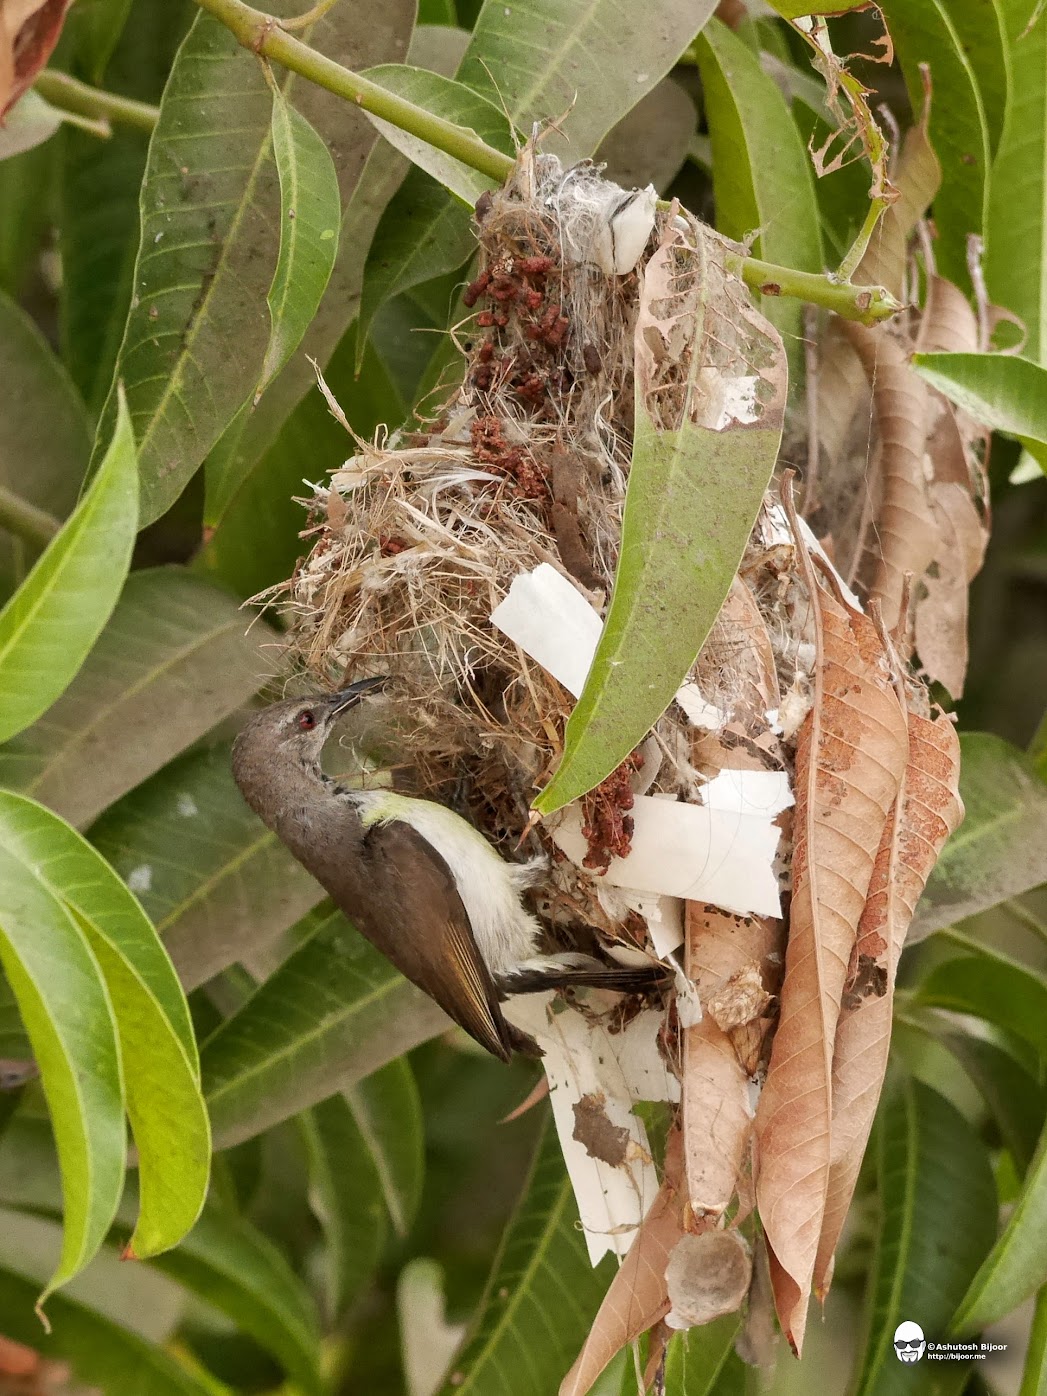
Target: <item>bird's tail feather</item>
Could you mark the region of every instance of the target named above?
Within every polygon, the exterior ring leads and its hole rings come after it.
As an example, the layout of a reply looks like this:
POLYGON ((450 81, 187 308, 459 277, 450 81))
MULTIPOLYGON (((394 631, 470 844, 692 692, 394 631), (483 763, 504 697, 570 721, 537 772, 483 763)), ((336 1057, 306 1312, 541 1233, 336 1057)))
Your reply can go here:
POLYGON ((612 967, 595 964, 581 966, 565 965, 550 961, 546 966, 524 967, 500 977, 500 987, 508 994, 535 993, 555 989, 584 987, 611 990, 621 993, 647 993, 663 987, 673 973, 667 966, 657 965, 638 967, 612 967))

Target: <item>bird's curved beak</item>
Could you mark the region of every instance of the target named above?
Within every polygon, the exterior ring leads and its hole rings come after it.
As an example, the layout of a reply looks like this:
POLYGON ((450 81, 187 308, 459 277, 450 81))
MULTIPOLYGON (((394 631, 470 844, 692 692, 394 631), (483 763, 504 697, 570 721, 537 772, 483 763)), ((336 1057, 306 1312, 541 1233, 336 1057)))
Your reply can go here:
POLYGON ((328 696, 325 701, 331 706, 333 717, 338 715, 354 706, 366 695, 383 690, 389 681, 388 676, 376 676, 360 680, 328 696))

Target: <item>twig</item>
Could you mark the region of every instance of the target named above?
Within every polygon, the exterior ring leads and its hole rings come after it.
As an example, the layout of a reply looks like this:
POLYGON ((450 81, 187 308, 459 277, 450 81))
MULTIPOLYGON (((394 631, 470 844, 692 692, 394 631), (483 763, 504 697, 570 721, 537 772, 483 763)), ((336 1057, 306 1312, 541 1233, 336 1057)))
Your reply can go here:
POLYGON ((0 527, 17 536, 26 542, 39 547, 45 547, 61 528, 60 520, 22 498, 4 486, 0 484, 0 527))
POLYGON ((297 73, 329 91, 351 101, 376 116, 421 139, 498 182, 503 182, 514 167, 514 159, 486 144, 470 130, 431 113, 324 56, 282 29, 280 21, 238 0, 197 0, 198 4, 225 25, 244 47, 297 73))
POLYGON ((58 109, 93 119, 131 126, 149 133, 155 128, 159 115, 159 109, 149 104, 120 96, 91 86, 56 70, 46 69, 36 77, 34 88, 45 100, 58 109))

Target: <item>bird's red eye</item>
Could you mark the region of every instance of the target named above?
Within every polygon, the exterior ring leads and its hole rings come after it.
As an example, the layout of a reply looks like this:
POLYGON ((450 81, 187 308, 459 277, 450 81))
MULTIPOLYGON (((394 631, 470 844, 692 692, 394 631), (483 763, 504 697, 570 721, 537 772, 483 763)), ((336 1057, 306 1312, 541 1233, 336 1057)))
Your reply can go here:
POLYGON ((312 730, 316 724, 316 719, 315 715, 312 711, 306 710, 299 715, 297 720, 300 728, 305 731, 312 730))

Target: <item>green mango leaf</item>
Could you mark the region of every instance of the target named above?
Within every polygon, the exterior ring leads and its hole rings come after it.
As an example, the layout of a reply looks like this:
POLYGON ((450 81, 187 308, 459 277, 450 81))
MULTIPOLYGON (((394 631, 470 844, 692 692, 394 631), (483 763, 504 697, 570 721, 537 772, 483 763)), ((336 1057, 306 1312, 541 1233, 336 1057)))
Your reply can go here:
POLYGON ((1047 1091, 1011 1052, 984 1038, 967 1034, 949 1033, 941 1039, 961 1063, 980 1092, 998 1124, 1004 1141, 1012 1155, 1019 1174, 1025 1174, 1036 1148, 1042 1124, 1047 1115, 1047 1091))
POLYGON ((389 1223, 377 1170, 346 1100, 337 1094, 296 1118, 308 1154, 310 1204, 323 1229, 322 1263, 327 1316, 332 1323, 340 1318, 372 1281, 388 1242, 389 1223))
POLYGON ((78 1379, 90 1387, 107 1392, 148 1392, 148 1396, 220 1396, 227 1390, 212 1377, 194 1373, 162 1347, 144 1339, 99 1314, 86 1304, 57 1295, 48 1306, 53 1331, 46 1335, 32 1309, 36 1287, 24 1278, 0 1267, 0 1310, 4 1315, 5 1336, 46 1353, 47 1358, 67 1361, 78 1379))
POLYGON ((324 1230, 329 1315, 341 1316, 375 1273, 388 1241, 389 1224, 401 1240, 407 1236, 422 1195, 424 1144, 422 1109, 413 1072, 406 1057, 399 1057, 337 1096, 330 1097, 297 1117, 310 1160, 310 1200, 324 1230))
MULTIPOLYGON (((967 267, 967 236, 983 232, 991 151, 986 112, 974 67, 950 14, 954 0, 926 0, 914 5, 910 0, 885 0, 882 8, 914 110, 922 108, 924 87, 919 65, 928 64, 933 88, 929 128, 930 140, 941 166, 942 182, 933 204, 936 230, 935 257, 938 272, 969 292, 971 279, 967 267)), ((955 0, 961 8, 973 0, 955 0)))
POLYGON ((299 946, 237 1011, 206 1040, 201 1053, 205 1094, 218 1146, 227 1147, 261 1131, 361 1079, 447 1027, 449 1022, 436 1005, 406 980, 327 902, 292 932, 299 946))
POLYGON ((1025 327, 1024 356, 1038 364, 1047 361, 1047 203, 1047 26, 1041 20, 1026 31, 1030 7, 1009 0, 999 7, 1007 28, 1008 90, 1004 128, 990 176, 985 235, 984 271, 990 300, 1014 313, 1025 327))
POLYGON ((1029 1341, 1022 1381, 1019 1396, 1047 1396, 1047 1286, 1038 1295, 1029 1341))
POLYGON ((63 358, 94 417, 101 410, 111 383, 132 293, 139 218, 138 201, 149 141, 146 133, 120 126, 105 142, 83 131, 67 130, 63 135, 61 177, 58 183, 58 228, 63 280, 59 292, 60 329, 63 358))
MULTIPOLYGON (((481 194, 496 182, 381 120, 372 119, 389 141, 416 164, 387 206, 374 237, 365 267, 357 343, 359 369, 373 317, 392 296, 465 265, 477 246, 470 210, 481 194), (449 200, 445 189, 458 197, 449 200)), ((467 87, 437 73, 404 66, 388 65, 370 70, 366 76, 432 112, 469 129, 503 153, 514 154, 514 131, 500 108, 467 87)))
POLYGON ((130 562, 137 525, 137 481, 135 446, 126 405, 121 395, 113 439, 96 476, 79 506, 48 546, 30 573, 0 614, 0 741, 5 741, 34 722, 70 684, 116 605, 130 562))
POLYGON ((66 21, 78 56, 94 85, 102 85, 107 66, 120 37, 132 6, 132 0, 79 0, 66 21))
POLYGON ((0 291, 16 299, 23 290, 31 268, 35 265, 52 217, 51 200, 41 194, 51 189, 60 153, 61 141, 51 141, 6 160, 0 160, 0 207, 5 211, 0 223, 0 291))
POLYGON ((865 1344, 856 1364, 856 1396, 925 1396, 958 1388, 936 1386, 944 1374, 964 1383, 965 1364, 925 1361, 912 1367, 899 1363, 892 1346, 895 1328, 905 1320, 917 1322, 930 1340, 944 1340, 954 1308, 991 1246, 996 1229, 996 1192, 988 1153, 967 1121, 945 1098, 921 1083, 902 1076, 888 1088, 878 1113, 875 1138, 880 1212, 868 1289, 870 1319, 865 1344))
POLYGON ((500 0, 485 0, 473 30, 473 39, 457 75, 459 81, 505 109, 516 128, 529 132, 532 122, 556 121, 555 131, 548 131, 542 147, 573 163, 595 152, 606 133, 669 72, 716 8, 715 0, 665 0, 658 8, 656 22, 622 25, 623 12, 614 0, 590 0, 582 6, 575 0, 533 0, 525 6, 506 5, 500 0))
POLYGON ((547 1118, 518 1206, 508 1225, 490 1275, 485 1296, 462 1350, 455 1359, 440 1396, 546 1396, 556 1391, 587 1334, 613 1272, 608 1262, 591 1268, 555 1130, 547 1118))
POLYGON ((374 1162, 393 1229, 398 1237, 405 1238, 413 1225, 421 1200, 425 1168, 422 1108, 413 1072, 407 1058, 400 1057, 345 1089, 344 1097, 374 1162))
POLYGON ((973 1279, 955 1315, 952 1328, 959 1333, 973 1333, 997 1321, 1017 1308, 1047 1283, 1047 1250, 1042 1243, 1047 1224, 1047 1132, 1045 1128, 1016 1204, 1008 1220, 1005 1230, 973 1279))
POLYGON ((1047 882, 1047 786, 1026 754, 991 733, 961 734, 960 790, 966 811, 964 822, 947 843, 927 885, 908 938, 908 944, 1047 882))
POLYGON ((249 699, 271 661, 272 629, 258 618, 251 620, 227 593, 182 569, 170 567, 131 573, 108 623, 71 686, 45 715, 0 750, 0 782, 42 801, 74 825, 85 825, 249 699))
POLYGON ((21 865, 21 880, 32 879, 75 916, 100 966, 112 1003, 121 1057, 127 1109, 139 1157, 141 1212, 131 1243, 132 1253, 141 1258, 174 1246, 194 1224, 206 1197, 210 1156, 209 1126, 199 1087, 199 1062, 188 1007, 172 966, 149 921, 129 891, 94 849, 50 810, 19 795, 0 791, 0 850, 21 865))
POLYGON ((313 1207, 324 1227, 331 1317, 339 1317, 372 1278, 386 1247, 390 1224, 398 1237, 406 1238, 420 1200, 424 1168, 424 1142, 420 1103, 411 1068, 405 1058, 397 1059, 351 1087, 345 1094, 332 1096, 298 1118, 310 1158, 310 1193, 313 1207))
POLYGON ((1047 980, 1017 961, 984 947, 965 936, 956 938, 966 947, 978 952, 949 959, 935 965, 917 987, 916 998, 921 1003, 973 1015, 1004 1026, 1030 1044, 1043 1056, 1047 1057, 1047 980))
POLYGON ((734 1350, 734 1344, 739 1332, 740 1322, 738 1314, 730 1314, 705 1325, 675 1335, 671 1338, 666 1356, 665 1373, 665 1396, 724 1396, 737 1367, 742 1369, 743 1383, 739 1390, 739 1396, 744 1392, 744 1367, 734 1350))
POLYGON ((186 989, 195 987, 254 949, 266 946, 324 896, 322 890, 244 803, 230 773, 228 746, 193 752, 176 761, 113 806, 90 830, 90 840, 136 895, 159 933, 186 989))
POLYGON ((299 345, 318 308, 333 270, 337 251, 341 217, 340 194, 336 170, 329 150, 305 118, 290 106, 278 88, 273 88, 272 139, 280 186, 280 243, 277 264, 267 299, 271 321, 270 337, 254 399, 255 403, 299 345))
MULTIPOLYGON (((269 88, 255 56, 241 47, 226 27, 208 15, 199 15, 177 56, 165 90, 142 189, 140 242, 134 280, 135 293, 116 370, 125 383, 140 450, 143 524, 164 514, 257 386, 270 336, 256 310, 270 285, 277 262, 278 178, 270 157, 271 105, 269 88), (230 326, 236 327, 236 354, 229 354, 230 326)), ((407 0, 367 0, 362 4, 336 6, 298 35, 331 58, 355 66, 385 58, 407 21, 407 0)), ((336 148, 341 197, 349 197, 375 134, 360 112, 292 74, 280 72, 279 87, 324 141, 336 148)), ((288 0, 275 8, 288 15, 298 8, 288 0)), ((111 397, 102 422, 112 413, 111 397)))
POLYGON ((152 1262, 156 1268, 229 1317, 236 1326, 275 1356, 302 1392, 314 1396, 325 1390, 318 1369, 321 1347, 318 1314, 307 1289, 277 1247, 246 1219, 226 1214, 215 1207, 208 1207, 183 1245, 152 1262))
POLYGON ((1023 443, 1043 469, 1047 472, 1047 369, 1025 358, 1004 353, 917 353, 912 358, 913 367, 925 380, 981 423, 1015 437, 1023 443))
MULTIPOLYGON (((386 89, 435 115, 451 121, 506 155, 515 154, 515 133, 501 106, 460 82, 432 71, 407 65, 389 64, 367 69, 365 76, 386 89)), ((493 186, 496 181, 388 122, 370 115, 370 120, 394 147, 468 205, 473 205, 483 192, 493 186)))
POLYGON ((375 235, 366 265, 356 341, 358 364, 362 364, 375 316, 392 298, 426 282, 465 266, 476 249, 476 238, 470 209, 447 196, 445 190, 420 169, 412 169, 387 207, 375 235))
MULTIPOLYGON (((90 431, 86 411, 70 378, 32 320, 7 296, 0 292, 0 380, 5 384, 0 409, 0 499, 10 491, 18 502, 44 512, 50 518, 62 519, 75 507, 90 450, 90 431)), ((0 533, 0 583, 6 591, 22 579, 40 548, 28 549, 23 541, 0 533)), ((47 541, 48 520, 41 516, 41 548, 47 541)), ((0 511, 0 530, 5 515, 0 511)))
MULTIPOLYGON (((810 158, 778 84, 762 68, 758 56, 722 22, 712 18, 697 38, 695 48, 702 79, 703 100, 711 141, 716 227, 728 237, 740 242, 759 229, 752 253, 772 263, 818 274, 824 269, 819 217, 810 158)), ((795 299, 770 297, 763 300, 761 310, 782 334, 789 360, 790 384, 798 391, 803 375, 802 303, 795 299)))
MULTIPOLYGON (((310 479, 321 479, 357 448, 331 413, 315 381, 283 426, 270 448, 251 462, 241 456, 231 490, 210 539, 194 564, 201 575, 213 577, 245 599, 289 577, 308 545, 299 537, 306 520, 302 506, 293 501, 304 496, 303 475, 308 465, 310 479)), ((359 378, 354 376, 355 326, 350 329, 325 370, 325 379, 359 436, 369 440, 380 423, 393 429, 402 422, 406 410, 397 390, 372 346, 368 346, 359 378)), ((272 391, 278 390, 286 375, 281 375, 272 391)), ((263 412, 269 397, 268 393, 258 407, 263 412)))
POLYGON ((560 767, 533 805, 542 816, 554 812, 596 786, 635 748, 669 705, 700 650, 731 586, 771 476, 782 434, 785 358, 778 337, 755 317, 745 326, 751 337, 750 355, 765 366, 764 387, 773 382, 774 401, 760 404, 758 421, 717 430, 695 424, 691 418, 700 401, 696 384, 699 365, 708 362, 700 341, 711 332, 700 316, 696 320, 690 375, 677 429, 658 429, 643 391, 643 373, 637 372, 634 442, 623 517, 621 546, 613 592, 595 655, 582 693, 568 721, 560 767))
MULTIPOLYGON (((310 358, 324 366, 328 378, 340 345, 349 335, 359 307, 365 262, 380 216, 409 169, 410 161, 377 139, 350 191, 343 186, 346 195, 338 253, 330 283, 301 344, 301 352, 293 356, 251 413, 236 417, 212 450, 206 464, 205 525, 216 530, 230 514, 236 518, 238 530, 246 517, 252 525, 275 517, 284 522, 292 516, 286 501, 301 482, 301 470, 286 489, 244 507, 244 494, 259 495, 254 475, 266 473, 269 453, 275 449, 279 431, 303 410, 309 416, 308 404, 315 396, 315 380, 310 358)), ((411 0, 396 0, 392 6, 383 6, 382 25, 410 36, 407 63, 451 75, 468 36, 461 31, 416 24, 412 33, 413 7, 411 0)), ((338 398, 356 423, 350 408, 360 394, 343 389, 338 398)), ((318 127, 333 146, 340 126, 318 127)), ((272 576, 242 594, 248 595, 281 578, 285 573, 272 576)), ((403 406, 379 421, 401 420, 403 406)), ((359 434, 371 436, 367 413, 359 434)))
POLYGON ((61 1166, 65 1224, 60 1260, 39 1302, 81 1270, 99 1249, 115 1213, 122 1192, 126 1146, 123 1078, 112 1005, 103 973, 72 910, 19 858, 0 846, 0 963, 15 996, 40 1071, 61 1166))

